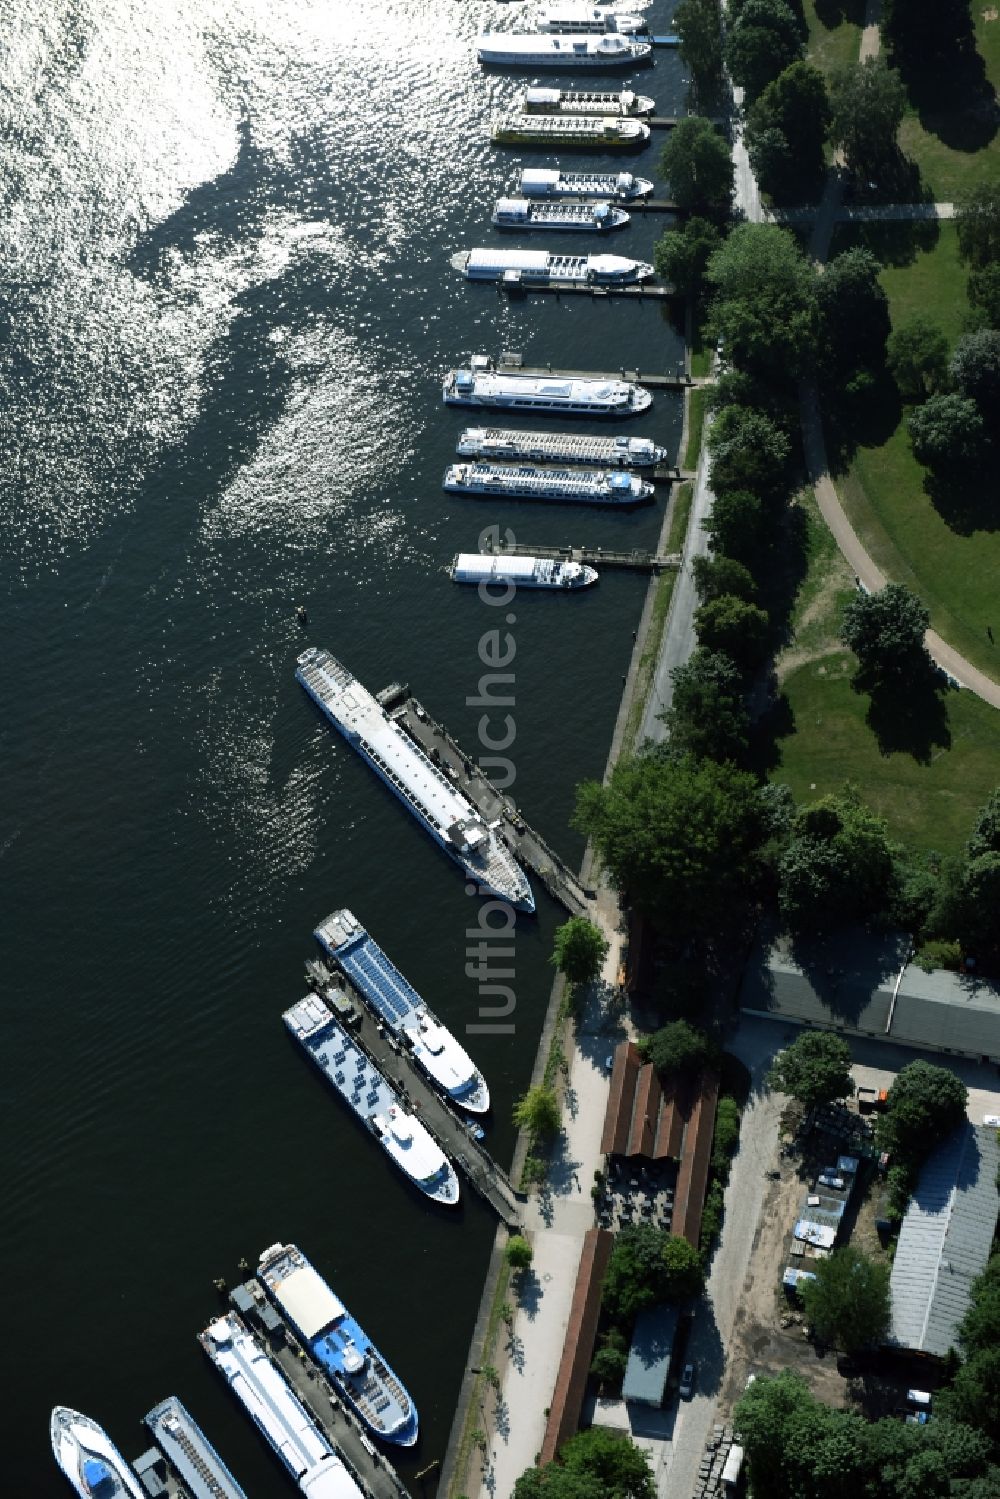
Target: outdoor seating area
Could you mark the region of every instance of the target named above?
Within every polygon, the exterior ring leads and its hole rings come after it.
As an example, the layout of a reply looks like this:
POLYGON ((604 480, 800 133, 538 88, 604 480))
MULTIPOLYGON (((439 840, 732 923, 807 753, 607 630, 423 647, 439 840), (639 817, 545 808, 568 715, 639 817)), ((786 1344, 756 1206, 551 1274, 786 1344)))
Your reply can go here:
POLYGON ((666 1230, 671 1227, 677 1171, 676 1163, 669 1161, 647 1163, 611 1158, 607 1173, 600 1184, 600 1195, 595 1198, 595 1212, 599 1226, 617 1232, 621 1227, 638 1223, 647 1223, 666 1230))

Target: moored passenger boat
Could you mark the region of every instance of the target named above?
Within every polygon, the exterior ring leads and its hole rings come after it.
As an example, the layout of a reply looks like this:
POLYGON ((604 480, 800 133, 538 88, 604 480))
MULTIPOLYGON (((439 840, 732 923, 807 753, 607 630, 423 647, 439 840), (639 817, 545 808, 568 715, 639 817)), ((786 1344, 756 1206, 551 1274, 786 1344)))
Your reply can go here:
POLYGON ((480 63, 528 68, 588 68, 595 69, 636 65, 651 60, 652 46, 649 42, 616 33, 591 35, 499 32, 481 34, 476 43, 480 63))
POLYGON ((571 560, 508 555, 492 554, 457 554, 447 572, 455 583, 479 585, 499 584, 522 588, 577 591, 598 582, 598 573, 593 567, 571 560))
POLYGON ((667 460, 667 449, 644 437, 610 436, 479 427, 464 429, 457 445, 458 454, 464 457, 501 460, 524 459, 553 463, 585 464, 619 468, 650 467, 667 460))
POLYGON ((529 411, 553 415, 620 416, 642 412, 652 405, 651 393, 639 385, 623 380, 582 377, 563 377, 547 374, 529 374, 516 369, 497 368, 487 356, 477 355, 471 358, 468 367, 450 370, 443 381, 442 396, 446 404, 502 410, 529 411))
POLYGON ((58 1406, 51 1412, 50 1433, 53 1456, 80 1499, 147 1499, 143 1488, 133 1470, 103 1429, 92 1419, 70 1408, 58 1406))
POLYGON ((642 282, 654 276, 654 268, 651 264, 612 254, 572 255, 517 249, 506 250, 488 247, 457 253, 451 263, 470 280, 503 281, 515 276, 525 285, 558 283, 592 285, 624 285, 642 282))
POLYGON ((647 22, 642 15, 610 5, 593 5, 574 0, 556 0, 551 4, 537 11, 535 18, 537 30, 544 33, 585 34, 619 33, 626 35, 634 35, 648 31, 647 22))
POLYGON ((652 114, 655 108, 655 101, 647 96, 638 95, 629 89, 617 91, 571 90, 541 87, 528 87, 519 98, 515 107, 519 113, 615 116, 633 117, 652 114))
POLYGON ((654 191, 654 183, 648 179, 638 178, 629 172, 609 173, 568 173, 555 169, 526 169, 522 170, 516 181, 516 189, 521 195, 534 198, 591 198, 627 201, 648 196, 654 191))
POLYGON ((641 120, 618 116, 538 114, 516 114, 499 119, 491 126, 491 139, 494 144, 521 146, 540 146, 552 149, 626 150, 643 147, 650 139, 650 127, 641 120))
POLYGON ((654 489, 652 484, 619 469, 608 471, 566 468, 560 469, 535 466, 476 462, 451 465, 446 472, 443 486, 447 490, 475 496, 487 495, 513 498, 624 505, 636 504, 652 496, 654 489))
POLYGON ((503 197, 497 201, 492 217, 494 227, 503 229, 605 232, 628 224, 631 216, 625 210, 605 202, 534 202, 526 198, 503 197))

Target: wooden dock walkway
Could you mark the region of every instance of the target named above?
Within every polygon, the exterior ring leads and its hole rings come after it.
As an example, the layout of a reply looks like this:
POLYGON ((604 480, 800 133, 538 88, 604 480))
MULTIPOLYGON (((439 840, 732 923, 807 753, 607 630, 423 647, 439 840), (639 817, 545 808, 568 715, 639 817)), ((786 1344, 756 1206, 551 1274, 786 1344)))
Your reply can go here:
POLYGON ((606 299, 624 297, 641 300, 668 301, 684 300, 681 294, 669 286, 653 285, 597 285, 581 282, 554 281, 548 282, 531 281, 514 283, 498 282, 499 287, 509 298, 520 299, 533 294, 584 295, 596 299, 606 299))
POLYGON ((668 554, 662 555, 639 549, 624 550, 582 546, 576 547, 567 546, 561 547, 542 546, 525 543, 514 543, 501 549, 503 554, 538 557, 556 560, 576 562, 602 568, 623 569, 649 573, 658 573, 667 569, 675 569, 680 566, 681 554, 668 554))
POLYGON ((539 879, 551 896, 573 915, 589 915, 596 893, 583 886, 579 878, 547 844, 541 834, 527 824, 512 800, 497 789, 471 758, 466 755, 444 727, 433 720, 419 702, 400 687, 393 697, 378 696, 391 718, 400 725, 473 804, 487 822, 499 821, 502 836, 517 859, 539 879))
POLYGON ((351 1034, 371 1057, 377 1067, 420 1118, 471 1185, 512 1232, 520 1225, 518 1198, 508 1176, 481 1143, 471 1133, 466 1118, 450 1106, 419 1069, 399 1039, 382 1024, 345 975, 332 958, 328 961, 312 960, 306 965, 307 980, 320 996, 330 1000, 331 991, 339 990, 356 1008, 359 1019, 350 1026, 351 1034))
POLYGON ((505 373, 516 373, 541 377, 550 376, 565 379, 623 380, 634 383, 640 383, 650 389, 669 389, 682 390, 688 387, 715 383, 709 378, 692 378, 682 370, 678 373, 656 372, 646 372, 622 368, 616 371, 571 370, 544 366, 532 366, 522 363, 514 356, 501 357, 496 364, 497 371, 505 373))
POLYGON ((325 1372, 299 1343, 291 1327, 277 1312, 257 1281, 253 1278, 234 1288, 228 1297, 232 1305, 264 1347, 316 1424, 344 1462, 347 1469, 370 1499, 410 1499, 409 1493, 395 1469, 381 1453, 339 1396, 325 1372), (266 1306, 268 1310, 266 1322, 262 1314, 266 1306), (280 1324, 275 1336, 275 1320, 280 1324))

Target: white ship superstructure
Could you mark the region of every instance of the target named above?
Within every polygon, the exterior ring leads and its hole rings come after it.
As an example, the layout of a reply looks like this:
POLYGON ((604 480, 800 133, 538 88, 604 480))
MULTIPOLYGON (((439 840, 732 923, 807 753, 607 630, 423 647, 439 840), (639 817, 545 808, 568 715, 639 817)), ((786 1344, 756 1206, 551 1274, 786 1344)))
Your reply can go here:
POLYGON ((58 1406, 51 1411, 50 1434, 53 1454, 57 1463, 81 1499, 149 1499, 135 1473, 101 1427, 90 1418, 70 1408, 58 1406))
POLYGON ((613 33, 632 35, 645 32, 648 28, 644 16, 610 6, 580 3, 576 0, 559 0, 559 2, 538 10, 534 19, 538 32, 571 35, 613 33))
POLYGON ((650 137, 650 126, 639 119, 616 116, 536 114, 526 113, 500 117, 490 126, 492 143, 519 146, 539 146, 554 151, 563 149, 584 148, 593 152, 639 148, 647 143, 650 137))
POLYGON ((263 1348, 234 1312, 215 1319, 198 1337, 203 1347, 307 1499, 365 1499, 362 1490, 263 1348))
POLYGON ((145 1416, 144 1420, 158 1444, 180 1476, 193 1499, 246 1499, 246 1495, 200 1428, 177 1397, 172 1396, 163 1401, 145 1416))
POLYGON ((652 467, 667 460, 667 448, 655 444, 648 437, 608 436, 482 427, 471 427, 464 430, 457 445, 458 455, 471 458, 508 460, 523 459, 552 463, 587 464, 608 468, 652 467))
POLYGON ((480 63, 528 68, 586 68, 595 69, 634 65, 651 59, 652 47, 649 42, 616 33, 592 34, 566 34, 497 32, 481 34, 476 44, 480 63))
POLYGON ((654 183, 647 179, 639 178, 628 172, 608 173, 578 172, 565 172, 555 169, 527 168, 522 170, 516 182, 516 191, 522 196, 536 198, 594 198, 625 202, 648 196, 654 191, 654 183))
POLYGON ((468 280, 505 281, 515 276, 525 285, 558 283, 590 285, 622 285, 637 284, 651 278, 655 272, 651 264, 612 254, 574 255, 519 249, 508 249, 487 247, 474 249, 454 255, 452 262, 456 269, 461 269, 468 280))
POLYGON ((497 201, 492 217, 494 227, 502 229, 592 232, 605 232, 628 224, 630 216, 625 210, 606 202, 534 202, 527 198, 504 197, 497 201))
POLYGON ((446 404, 514 411, 532 411, 549 415, 622 416, 647 410, 652 403, 652 396, 643 387, 623 380, 557 376, 549 374, 529 374, 516 369, 496 368, 487 356, 473 356, 468 367, 450 370, 443 383, 442 395, 446 404))
POLYGON ((639 116, 654 113, 655 101, 647 96, 638 95, 628 89, 618 91, 574 90, 540 87, 529 87, 520 96, 515 107, 519 112, 616 116, 639 116))
POLYGON ((502 839, 498 823, 488 824, 464 795, 385 711, 374 697, 328 651, 311 647, 298 658, 296 678, 325 714, 439 844, 467 873, 483 894, 496 896, 523 910, 533 911, 534 901, 529 882, 502 839))
POLYGON ((282 1015, 287 1028, 354 1113, 374 1135, 388 1156, 425 1195, 442 1205, 455 1206, 461 1193, 457 1176, 453 1166, 425 1126, 403 1107, 399 1097, 358 1041, 342 1026, 322 997, 311 993, 282 1015))
POLYGON ((477 497, 492 496, 533 500, 550 500, 618 505, 632 505, 651 497, 654 491, 652 484, 620 469, 605 471, 582 468, 548 468, 532 465, 515 465, 484 462, 452 464, 445 473, 444 489, 477 497))
POLYGON ((456 554, 448 571, 455 583, 482 585, 497 584, 523 588, 576 591, 598 582, 598 574, 595 568, 570 560, 494 554, 456 554))

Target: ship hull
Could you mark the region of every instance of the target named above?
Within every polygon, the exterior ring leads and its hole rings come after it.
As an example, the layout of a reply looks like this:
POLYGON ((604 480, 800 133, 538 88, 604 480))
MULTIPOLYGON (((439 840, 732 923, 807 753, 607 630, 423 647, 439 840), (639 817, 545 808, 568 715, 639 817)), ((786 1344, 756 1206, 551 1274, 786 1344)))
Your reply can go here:
POLYGON ((642 503, 650 497, 650 489, 645 488, 639 493, 629 493, 619 497, 608 491, 558 491, 548 487, 526 490, 500 483, 478 484, 459 481, 446 481, 443 487, 448 491, 473 497, 528 501, 558 502, 623 507, 633 506, 642 503))

